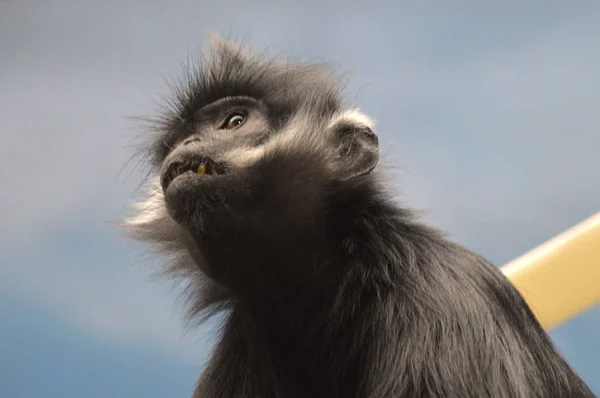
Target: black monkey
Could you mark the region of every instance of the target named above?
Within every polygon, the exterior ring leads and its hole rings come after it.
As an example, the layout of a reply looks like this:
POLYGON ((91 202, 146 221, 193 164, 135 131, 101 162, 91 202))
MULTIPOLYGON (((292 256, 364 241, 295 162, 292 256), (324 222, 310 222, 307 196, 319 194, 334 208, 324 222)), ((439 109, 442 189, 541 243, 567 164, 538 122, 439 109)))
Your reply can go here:
POLYGON ((241 47, 217 38, 207 59, 189 69, 183 84, 176 87, 167 111, 153 122, 155 134, 146 150, 154 175, 147 198, 125 224, 136 238, 150 243, 154 249, 167 256, 167 273, 190 281, 191 316, 204 318, 218 310, 230 311, 211 359, 197 385, 194 398, 281 397, 381 398, 394 397, 521 397, 594 397, 584 383, 562 358, 518 292, 495 266, 468 250, 445 239, 441 233, 420 223, 408 210, 398 206, 386 190, 378 168, 378 142, 370 118, 341 100, 340 79, 323 66, 298 64, 250 53, 241 47))

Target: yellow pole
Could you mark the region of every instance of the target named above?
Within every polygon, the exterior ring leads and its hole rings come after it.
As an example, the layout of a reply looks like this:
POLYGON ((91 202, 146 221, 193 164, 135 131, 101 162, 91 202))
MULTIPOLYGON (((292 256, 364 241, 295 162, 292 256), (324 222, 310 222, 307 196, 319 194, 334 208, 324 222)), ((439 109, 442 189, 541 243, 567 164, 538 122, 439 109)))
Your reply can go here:
POLYGON ((524 297, 542 325, 548 330, 576 316, 600 302, 600 212, 504 266, 502 270, 524 297))

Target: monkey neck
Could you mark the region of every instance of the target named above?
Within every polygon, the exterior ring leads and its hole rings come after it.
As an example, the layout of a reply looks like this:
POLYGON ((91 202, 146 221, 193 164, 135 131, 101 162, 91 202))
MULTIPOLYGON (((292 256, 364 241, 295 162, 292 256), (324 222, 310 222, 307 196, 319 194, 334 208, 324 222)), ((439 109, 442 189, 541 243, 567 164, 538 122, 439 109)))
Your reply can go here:
MULTIPOLYGON (((230 288, 236 302, 253 312, 267 312, 270 318, 277 313, 294 324, 309 307, 308 317, 313 319, 315 312, 332 305, 348 285, 350 277, 390 278, 395 271, 395 266, 405 248, 398 239, 393 239, 400 231, 418 227, 411 219, 411 213, 393 204, 378 184, 369 180, 360 184, 332 188, 333 193, 314 216, 281 226, 277 216, 267 220, 262 214, 249 222, 237 219, 219 233, 202 237, 202 250, 207 258, 214 279, 230 288)), ((360 284, 353 288, 358 294, 365 284, 360 284)))
MULTIPOLYGON (((264 367, 249 349, 258 347, 267 352, 273 366, 282 372, 278 377, 292 378, 295 385, 330 385, 333 396, 344 396, 333 390, 347 384, 348 392, 361 387, 355 384, 366 368, 371 366, 365 358, 373 358, 376 343, 381 350, 382 342, 373 341, 376 334, 368 328, 383 328, 386 319, 376 319, 386 314, 381 309, 381 301, 401 287, 398 263, 403 254, 399 239, 394 239, 402 228, 408 228, 410 214, 393 206, 381 192, 368 185, 337 194, 319 218, 325 222, 317 229, 297 230, 293 240, 282 239, 273 245, 254 246, 251 238, 242 245, 230 249, 228 261, 243 261, 244 271, 235 291, 236 299, 227 330, 248 353, 249 366, 264 367), (337 380, 321 380, 322 374, 337 380)), ((385 333, 378 333, 379 336, 392 336, 385 333)))

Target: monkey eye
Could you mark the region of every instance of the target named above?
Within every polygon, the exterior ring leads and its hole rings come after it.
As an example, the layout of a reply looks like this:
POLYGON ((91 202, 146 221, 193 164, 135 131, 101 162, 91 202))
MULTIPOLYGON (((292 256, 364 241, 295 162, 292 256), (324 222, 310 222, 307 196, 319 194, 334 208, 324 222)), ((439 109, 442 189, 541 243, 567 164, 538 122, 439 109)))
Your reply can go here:
POLYGON ((221 128, 223 129, 230 130, 235 129, 239 127, 244 124, 246 120, 246 116, 243 114, 239 112, 235 112, 235 113, 230 114, 225 120, 221 128))

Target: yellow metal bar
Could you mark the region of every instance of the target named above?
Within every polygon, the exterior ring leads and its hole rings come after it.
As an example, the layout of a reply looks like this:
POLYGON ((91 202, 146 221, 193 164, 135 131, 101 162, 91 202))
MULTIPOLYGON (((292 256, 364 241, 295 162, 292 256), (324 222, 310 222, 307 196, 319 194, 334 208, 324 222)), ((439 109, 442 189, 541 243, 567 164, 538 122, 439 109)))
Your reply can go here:
POLYGON ((548 330, 576 316, 600 302, 600 213, 597 214, 579 224, 504 266, 502 270, 524 297, 542 325, 548 330))

